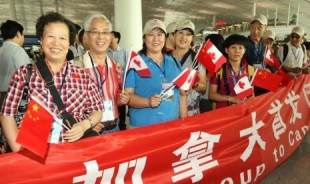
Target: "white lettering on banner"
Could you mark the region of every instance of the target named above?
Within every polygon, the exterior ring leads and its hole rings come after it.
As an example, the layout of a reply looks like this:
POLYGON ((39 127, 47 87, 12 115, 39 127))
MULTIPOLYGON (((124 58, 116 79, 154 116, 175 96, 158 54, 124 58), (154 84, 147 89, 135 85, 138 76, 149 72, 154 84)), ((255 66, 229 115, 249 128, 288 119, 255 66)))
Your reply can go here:
POLYGON ((280 139, 280 135, 284 133, 286 129, 286 124, 284 123, 280 113, 280 111, 283 105, 283 103, 279 103, 281 102, 278 100, 276 100, 271 104, 272 108, 267 112, 270 114, 276 114, 274 118, 272 123, 272 127, 274 135, 277 141, 278 140, 280 139))
POLYGON ((258 129, 259 129, 265 125, 266 124, 262 121, 258 121, 260 122, 256 123, 256 112, 252 112, 251 114, 252 118, 252 127, 245 129, 240 131, 240 137, 244 137, 245 136, 250 135, 248 139, 249 139, 249 144, 245 151, 243 153, 241 157, 241 158, 244 162, 248 159, 252 152, 256 142, 257 142, 262 149, 265 150, 266 142, 262 140, 259 134, 258 133, 258 129))
POLYGON ((289 96, 285 99, 285 103, 290 105, 291 106, 293 111, 293 115, 290 120, 290 123, 293 124, 294 124, 297 118, 301 119, 301 115, 302 115, 301 113, 297 111, 298 101, 298 99, 301 97, 298 95, 296 95, 295 91, 291 91, 288 95, 289 96))
MULTIPOLYGON (((265 170, 266 166, 263 162, 262 164, 256 166, 256 168, 255 179, 254 176, 251 174, 254 174, 254 170, 253 172, 252 169, 248 169, 245 174, 245 172, 241 172, 240 175, 240 182, 241 184, 252 183, 256 183, 257 178, 263 174, 265 170), (245 181, 245 178, 247 178, 247 181, 245 181), (253 182, 252 179, 252 178, 254 178, 253 182)), ((234 182, 232 178, 230 177, 226 177, 228 178, 223 179, 220 184, 234 184, 234 182)))
POLYGON ((199 132, 192 132, 190 137, 188 141, 179 149, 173 152, 176 156, 181 155, 180 161, 176 162, 172 164, 174 172, 177 174, 171 178, 174 183, 175 182, 191 177, 192 183, 200 181, 203 177, 203 171, 207 170, 218 165, 218 161, 213 159, 212 155, 213 151, 214 143, 218 143, 221 135, 215 135, 209 134, 205 132, 197 131, 199 132))
POLYGON ((109 168, 102 171, 102 169, 100 172, 99 167, 97 161, 95 160, 84 162, 84 165, 86 169, 86 173, 85 175, 77 176, 73 178, 73 183, 78 183, 83 182, 86 184, 95 184, 97 179, 97 178, 102 177, 101 182, 99 183, 104 184, 114 183, 121 184, 125 184, 124 179, 126 175, 128 168, 135 168, 132 177, 132 183, 139 184, 143 184, 142 177, 142 173, 145 167, 147 157, 141 157, 136 160, 132 160, 129 162, 120 163, 118 172, 114 182, 112 182, 112 180, 114 173, 115 167, 109 168))
POLYGON ((73 178, 73 183, 76 183, 83 182, 87 184, 91 184, 96 182, 96 179, 102 176, 102 171, 99 171, 99 167, 98 164, 96 160, 91 160, 93 161, 84 162, 84 166, 86 167, 86 174, 84 175, 78 176, 73 178))
POLYGON ((310 83, 308 83, 304 85, 303 89, 303 93, 305 97, 306 102, 309 108, 310 108, 310 83))

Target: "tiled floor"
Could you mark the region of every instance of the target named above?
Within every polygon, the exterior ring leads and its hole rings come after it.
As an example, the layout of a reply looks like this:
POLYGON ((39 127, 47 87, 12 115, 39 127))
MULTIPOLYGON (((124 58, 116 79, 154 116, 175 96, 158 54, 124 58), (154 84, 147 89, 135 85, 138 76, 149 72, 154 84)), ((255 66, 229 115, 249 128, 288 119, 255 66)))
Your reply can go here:
POLYGON ((310 136, 309 133, 307 138, 297 150, 288 159, 268 176, 265 178, 261 184, 310 184, 310 136))

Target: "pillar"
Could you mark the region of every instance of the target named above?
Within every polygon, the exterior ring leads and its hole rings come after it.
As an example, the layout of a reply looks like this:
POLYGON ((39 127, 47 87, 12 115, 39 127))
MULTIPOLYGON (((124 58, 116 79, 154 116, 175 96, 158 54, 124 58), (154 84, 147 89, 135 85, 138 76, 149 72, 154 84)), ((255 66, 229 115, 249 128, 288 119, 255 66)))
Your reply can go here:
POLYGON ((143 42, 142 37, 142 28, 143 30, 142 23, 142 7, 141 0, 115 0, 114 3, 114 30, 120 32, 121 34, 120 46, 129 50, 131 49, 135 51, 139 51, 142 47, 143 42))

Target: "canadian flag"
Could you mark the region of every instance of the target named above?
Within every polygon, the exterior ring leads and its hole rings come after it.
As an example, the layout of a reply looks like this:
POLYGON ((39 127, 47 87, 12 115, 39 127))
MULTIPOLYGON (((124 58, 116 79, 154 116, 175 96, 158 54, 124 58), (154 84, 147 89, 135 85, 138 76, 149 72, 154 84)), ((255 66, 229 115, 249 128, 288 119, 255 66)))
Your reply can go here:
POLYGON ((196 70, 191 70, 187 68, 173 80, 174 84, 180 88, 181 89, 186 91, 187 90, 191 89, 194 83, 197 82, 198 76, 198 71, 196 70))
POLYGON ((245 76, 239 79, 239 80, 234 87, 234 90, 237 96, 237 98, 242 99, 249 96, 253 95, 254 92, 250 83, 248 76, 245 76))
POLYGON ((127 63, 126 72, 130 69, 132 68, 136 70, 141 77, 149 77, 151 76, 151 72, 146 64, 143 60, 136 52, 132 51, 131 51, 130 55, 129 60, 127 63))
POLYGON ((268 48, 266 52, 265 59, 265 63, 270 66, 272 67, 276 67, 274 68, 279 69, 281 65, 280 63, 274 55, 269 48, 268 48))
POLYGON ((199 50, 196 56, 196 59, 204 66, 205 66, 211 76, 220 69, 222 65, 226 62, 226 58, 225 57, 209 39, 199 50))

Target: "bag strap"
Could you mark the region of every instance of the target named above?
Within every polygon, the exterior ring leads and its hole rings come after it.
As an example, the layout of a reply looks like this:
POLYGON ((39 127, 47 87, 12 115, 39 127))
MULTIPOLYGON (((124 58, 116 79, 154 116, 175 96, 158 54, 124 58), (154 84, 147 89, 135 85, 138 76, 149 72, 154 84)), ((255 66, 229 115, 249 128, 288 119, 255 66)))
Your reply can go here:
POLYGON ((53 100, 57 107, 60 111, 64 111, 60 114, 63 116, 64 120, 67 120, 69 121, 69 125, 66 121, 63 122, 66 123, 71 129, 71 127, 76 121, 71 114, 68 113, 65 109, 66 107, 63 102, 55 86, 53 79, 53 77, 47 65, 44 60, 40 59, 42 60, 37 61, 36 64, 37 67, 40 73, 48 88, 50 92, 53 97, 53 100))
MULTIPOLYGON (((226 69, 226 64, 227 66, 226 62, 222 67, 223 68, 223 72, 222 77, 223 77, 225 90, 227 95, 230 95, 230 93, 228 81, 226 69)), ((230 103, 227 101, 228 106, 230 106, 230 103)))
POLYGON ((281 62, 284 62, 288 54, 288 46, 289 45, 285 44, 283 46, 283 61, 281 62))

